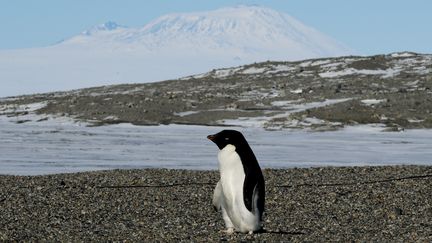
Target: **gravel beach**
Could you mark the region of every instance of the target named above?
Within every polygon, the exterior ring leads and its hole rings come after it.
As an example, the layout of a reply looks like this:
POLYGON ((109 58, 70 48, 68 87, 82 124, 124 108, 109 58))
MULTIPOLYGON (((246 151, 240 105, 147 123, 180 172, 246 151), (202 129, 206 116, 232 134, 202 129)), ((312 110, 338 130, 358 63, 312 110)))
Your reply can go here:
POLYGON ((217 171, 197 171, 160 169, 120 170, 38 176, 0 176, 0 241, 156 241, 163 242, 194 241, 198 242, 209 241, 287 241, 291 242, 306 241, 377 241, 381 242, 408 241, 432 242, 432 166, 397 166, 392 167, 339 167, 277 170, 267 169, 263 170, 266 181, 266 209, 264 227, 266 231, 252 235, 237 233, 231 235, 221 232, 224 228, 222 217, 219 212, 215 212, 211 204, 213 190, 219 175, 217 171))

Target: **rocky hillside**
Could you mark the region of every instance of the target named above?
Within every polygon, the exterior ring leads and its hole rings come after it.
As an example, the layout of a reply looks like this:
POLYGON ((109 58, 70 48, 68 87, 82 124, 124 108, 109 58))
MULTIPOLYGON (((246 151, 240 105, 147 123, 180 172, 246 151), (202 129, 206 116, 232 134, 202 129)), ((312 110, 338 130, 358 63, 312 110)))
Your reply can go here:
MULTIPOLYGON (((266 62, 231 68, 215 70, 199 75, 156 83, 115 85, 70 91, 7 98, 0 100, 0 114, 18 117, 16 122, 25 122, 36 118, 27 115, 33 111, 42 116, 67 116, 97 125, 127 122, 142 125, 167 124, 235 125, 246 126, 261 126, 267 129, 306 128, 322 130, 335 129, 348 124, 359 124, 380 123, 386 126, 388 130, 399 130, 407 128, 432 128, 432 55, 428 55, 404 52, 366 57, 344 57, 308 60, 296 62, 266 62)), ((39 120, 50 119, 41 117, 37 116, 39 120)))

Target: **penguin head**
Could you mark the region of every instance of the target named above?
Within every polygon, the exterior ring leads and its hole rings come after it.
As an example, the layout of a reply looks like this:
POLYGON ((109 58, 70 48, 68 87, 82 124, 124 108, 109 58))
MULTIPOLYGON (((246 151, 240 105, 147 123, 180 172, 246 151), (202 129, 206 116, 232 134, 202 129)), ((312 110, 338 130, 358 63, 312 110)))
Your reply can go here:
POLYGON ((210 135, 206 137, 213 142, 221 149, 230 144, 231 145, 235 145, 233 146, 238 147, 243 144, 247 143, 244 137, 239 131, 233 130, 224 130, 220 132, 213 135, 210 135))

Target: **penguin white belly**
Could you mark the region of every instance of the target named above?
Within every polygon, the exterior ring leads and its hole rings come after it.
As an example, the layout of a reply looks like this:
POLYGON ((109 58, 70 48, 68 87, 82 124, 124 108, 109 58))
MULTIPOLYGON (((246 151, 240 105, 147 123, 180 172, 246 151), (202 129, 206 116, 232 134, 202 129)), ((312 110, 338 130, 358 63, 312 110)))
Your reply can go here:
MULTIPOLYGON (((218 155, 220 175, 221 175, 220 184, 222 191, 221 206, 226 212, 231 222, 238 231, 243 232, 248 232, 258 230, 260 226, 259 223, 259 216, 251 213, 245 206, 243 196, 243 187, 245 176, 243 165, 239 156, 235 150, 235 146, 231 145, 228 145, 220 151, 218 155)), ((228 226, 230 222, 226 222, 228 226)))

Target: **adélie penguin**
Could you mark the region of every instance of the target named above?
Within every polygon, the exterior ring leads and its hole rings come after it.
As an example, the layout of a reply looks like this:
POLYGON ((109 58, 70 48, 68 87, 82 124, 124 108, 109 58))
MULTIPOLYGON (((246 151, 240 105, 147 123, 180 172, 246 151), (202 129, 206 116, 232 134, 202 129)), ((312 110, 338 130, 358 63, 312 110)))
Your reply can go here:
POLYGON ((231 233, 235 231, 246 233, 250 233, 260 230, 262 226, 262 216, 264 211, 265 195, 265 184, 263 174, 256 158, 252 150, 244 137, 240 132, 233 130, 224 130, 216 134, 206 137, 217 145, 220 150, 218 154, 220 179, 215 188, 213 198, 213 204, 215 208, 222 211, 222 215, 227 228, 226 232, 231 233))

